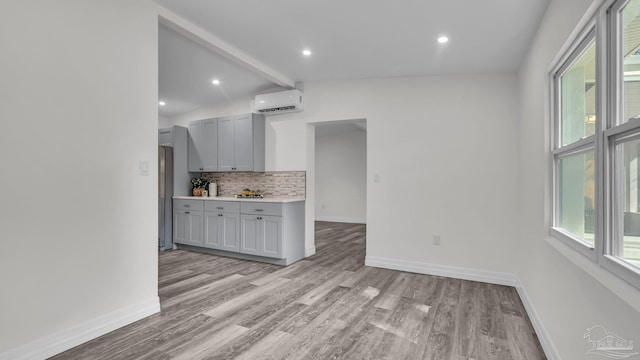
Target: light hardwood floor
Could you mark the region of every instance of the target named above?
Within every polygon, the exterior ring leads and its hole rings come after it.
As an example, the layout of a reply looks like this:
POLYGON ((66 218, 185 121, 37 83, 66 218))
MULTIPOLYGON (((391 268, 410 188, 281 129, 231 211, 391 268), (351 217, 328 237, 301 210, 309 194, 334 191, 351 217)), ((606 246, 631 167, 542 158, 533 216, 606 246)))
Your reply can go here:
POLYGON ((287 267, 283 267, 178 250, 160 253, 159 288, 162 312, 88 342, 57 356, 52 359, 217 359, 390 359, 480 360, 489 359, 546 359, 515 289, 510 287, 374 268, 364 267, 366 225, 319 222, 315 224, 317 254, 287 267))

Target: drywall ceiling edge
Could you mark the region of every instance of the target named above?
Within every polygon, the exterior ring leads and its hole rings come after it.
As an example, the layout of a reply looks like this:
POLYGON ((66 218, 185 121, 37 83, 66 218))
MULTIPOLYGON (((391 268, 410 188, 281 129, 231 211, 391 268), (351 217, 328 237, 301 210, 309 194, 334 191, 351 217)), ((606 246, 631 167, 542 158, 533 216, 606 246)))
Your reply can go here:
POLYGON ((290 78, 255 59, 221 39, 164 7, 158 5, 159 22, 186 37, 222 56, 262 76, 268 80, 280 86, 288 88, 295 88, 295 81, 290 78))

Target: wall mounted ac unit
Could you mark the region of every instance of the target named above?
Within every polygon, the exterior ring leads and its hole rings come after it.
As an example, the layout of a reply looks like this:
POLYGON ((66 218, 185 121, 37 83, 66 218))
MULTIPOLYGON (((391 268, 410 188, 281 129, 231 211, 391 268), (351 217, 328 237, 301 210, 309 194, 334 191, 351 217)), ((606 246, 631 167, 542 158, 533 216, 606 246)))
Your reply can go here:
POLYGON ((269 115, 273 115, 286 113, 304 111, 303 100, 303 94, 300 90, 294 89, 292 90, 260 95, 255 96, 254 104, 255 112, 260 114, 269 115))

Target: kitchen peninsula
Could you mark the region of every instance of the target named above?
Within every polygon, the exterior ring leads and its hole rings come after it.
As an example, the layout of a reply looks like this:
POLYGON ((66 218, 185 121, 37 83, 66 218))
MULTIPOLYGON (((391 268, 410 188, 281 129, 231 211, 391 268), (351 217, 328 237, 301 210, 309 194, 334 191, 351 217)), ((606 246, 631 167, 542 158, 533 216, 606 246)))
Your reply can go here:
POLYGON ((266 262, 279 265, 289 265, 303 258, 305 254, 304 235, 305 200, 301 198, 271 197, 260 199, 239 199, 227 196, 211 197, 173 196, 174 208, 174 242, 179 248, 250 260, 266 262))

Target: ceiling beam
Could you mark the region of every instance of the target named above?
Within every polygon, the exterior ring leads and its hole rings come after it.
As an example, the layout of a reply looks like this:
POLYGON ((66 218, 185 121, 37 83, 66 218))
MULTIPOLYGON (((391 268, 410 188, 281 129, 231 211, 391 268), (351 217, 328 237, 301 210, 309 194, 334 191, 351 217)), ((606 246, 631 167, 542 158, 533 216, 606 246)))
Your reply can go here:
POLYGON ((221 56, 254 72, 262 76, 268 80, 280 86, 293 89, 296 84, 294 80, 275 70, 257 60, 197 25, 187 20, 173 12, 161 6, 158 6, 159 18, 159 22, 177 32, 221 56))

